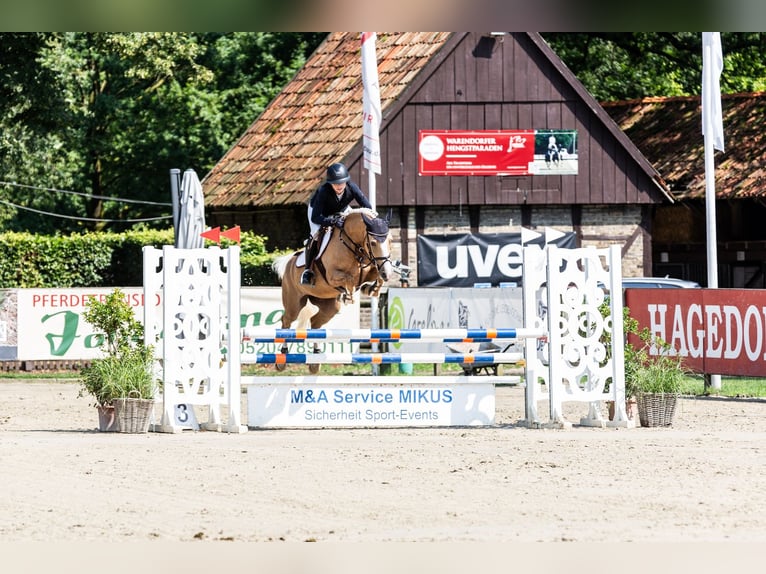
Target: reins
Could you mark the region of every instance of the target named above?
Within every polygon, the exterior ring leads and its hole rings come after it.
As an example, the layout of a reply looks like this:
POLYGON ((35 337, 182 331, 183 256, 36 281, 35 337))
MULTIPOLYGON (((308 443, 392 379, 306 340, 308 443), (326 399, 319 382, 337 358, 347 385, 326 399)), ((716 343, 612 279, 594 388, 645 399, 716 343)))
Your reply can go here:
POLYGON ((351 251, 360 267, 359 272, 359 282, 361 283, 362 274, 365 269, 373 265, 375 266, 379 273, 385 262, 390 260, 390 256, 384 256, 376 257, 373 252, 370 235, 374 235, 381 242, 380 236, 372 233, 366 229, 364 241, 358 243, 345 231, 345 227, 339 230, 339 239, 344 246, 351 251), (353 247, 344 240, 344 236, 350 241, 353 247), (362 243, 366 244, 366 250, 364 245, 362 243))
POLYGON ((339 229, 339 240, 346 248, 350 250, 362 269, 366 268, 375 263, 375 259, 376 259, 372 253, 372 249, 368 233, 365 234, 367 249, 361 244, 356 242, 344 229, 339 229), (353 247, 348 244, 344 239, 344 235, 350 241, 353 247))

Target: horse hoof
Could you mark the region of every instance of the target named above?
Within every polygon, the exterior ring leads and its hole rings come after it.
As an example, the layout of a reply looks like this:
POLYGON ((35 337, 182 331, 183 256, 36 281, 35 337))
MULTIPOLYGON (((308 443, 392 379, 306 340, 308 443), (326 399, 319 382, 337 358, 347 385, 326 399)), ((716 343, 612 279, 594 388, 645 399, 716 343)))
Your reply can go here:
POLYGON ((275 364, 275 367, 276 371, 281 372, 285 370, 286 366, 285 364, 275 364))
POLYGON ((320 368, 320 364, 313 364, 309 365, 309 370, 310 374, 315 375, 319 372, 320 368))

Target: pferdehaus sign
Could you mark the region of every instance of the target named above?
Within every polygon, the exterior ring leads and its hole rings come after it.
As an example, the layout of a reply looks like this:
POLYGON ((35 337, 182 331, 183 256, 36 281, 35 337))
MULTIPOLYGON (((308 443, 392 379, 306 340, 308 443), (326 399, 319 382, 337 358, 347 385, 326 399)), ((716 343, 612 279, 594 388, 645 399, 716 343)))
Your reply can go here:
MULTIPOLYGON (((626 289, 626 305, 630 310, 630 315, 637 320, 641 329, 645 327, 668 343, 685 358, 684 366, 698 372, 727 375, 766 376, 766 290, 744 289, 626 289)), ((638 341, 631 336, 630 342, 637 346, 638 341)))

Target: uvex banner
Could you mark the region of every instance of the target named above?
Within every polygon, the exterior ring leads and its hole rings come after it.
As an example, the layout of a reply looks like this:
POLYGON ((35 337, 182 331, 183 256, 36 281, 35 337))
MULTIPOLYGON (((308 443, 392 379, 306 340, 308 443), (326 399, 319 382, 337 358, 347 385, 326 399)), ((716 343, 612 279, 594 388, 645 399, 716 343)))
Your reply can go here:
POLYGON ((542 245, 551 243, 563 248, 575 248, 575 234, 571 232, 555 232, 544 235, 529 231, 533 238, 523 237, 523 233, 484 234, 418 235, 417 239, 418 259, 418 286, 463 287, 471 287, 478 283, 491 283, 494 287, 505 282, 519 282, 522 276, 522 240, 524 245, 537 244, 542 245))
MULTIPOLYGON (((626 289, 626 303, 632 317, 638 321, 640 329, 647 328, 685 357, 684 366, 698 372, 728 375, 766 376, 766 290, 748 289, 626 289)), ((630 342, 635 345, 641 344, 636 337, 631 336, 630 342)))

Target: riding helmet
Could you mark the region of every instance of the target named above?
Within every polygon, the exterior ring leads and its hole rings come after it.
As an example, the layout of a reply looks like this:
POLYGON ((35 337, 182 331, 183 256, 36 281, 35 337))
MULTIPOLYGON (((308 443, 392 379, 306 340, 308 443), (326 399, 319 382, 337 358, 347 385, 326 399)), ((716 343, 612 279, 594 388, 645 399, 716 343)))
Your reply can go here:
POLYGON ((350 176, 346 166, 341 163, 334 163, 327 168, 327 182, 331 184, 336 184, 345 183, 350 180, 350 176))

